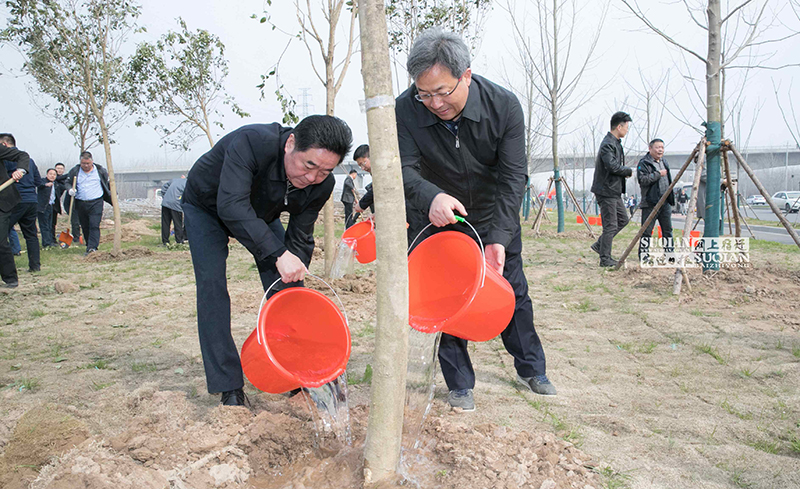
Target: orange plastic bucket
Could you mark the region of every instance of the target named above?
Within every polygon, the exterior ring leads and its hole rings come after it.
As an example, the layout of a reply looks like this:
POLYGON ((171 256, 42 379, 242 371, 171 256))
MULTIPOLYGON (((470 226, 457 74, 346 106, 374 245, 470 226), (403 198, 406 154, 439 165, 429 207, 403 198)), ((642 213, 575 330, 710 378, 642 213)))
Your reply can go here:
POLYGON ((513 290, 508 281, 493 269, 485 266, 484 256, 475 241, 467 235, 457 231, 444 231, 427 238, 412 251, 408 260, 409 286, 409 322, 411 327, 426 334, 440 331, 471 341, 487 341, 497 336, 509 325, 515 306, 515 298, 513 290))
POLYGON ((576 215, 576 220, 577 224, 580 224, 584 222, 582 217, 579 214, 577 217, 576 215))
POLYGON ((354 252, 356 259, 363 264, 370 263, 376 259, 376 240, 374 230, 374 220, 368 219, 352 226, 343 233, 342 239, 354 252))
POLYGON ((350 355, 350 335, 346 318, 335 304, 327 297, 318 291, 301 287, 294 287, 277 292, 260 310, 257 326, 242 346, 241 361, 243 371, 248 380, 257 388, 267 393, 282 393, 301 387, 318 387, 332 381, 344 372, 350 355))
POLYGON ((589 216, 587 217, 589 225, 596 225, 597 218, 592 216, 589 216))

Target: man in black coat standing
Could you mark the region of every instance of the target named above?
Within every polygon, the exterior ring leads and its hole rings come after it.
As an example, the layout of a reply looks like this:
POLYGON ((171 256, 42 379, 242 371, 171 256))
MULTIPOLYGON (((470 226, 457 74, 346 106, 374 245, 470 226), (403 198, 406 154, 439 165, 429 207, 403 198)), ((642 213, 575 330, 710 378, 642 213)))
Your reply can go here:
MULTIPOLYGON (((12 184, 0 191, 0 275, 3 281, 0 287, 5 288, 13 288, 18 286, 18 277, 13 254, 8 239, 10 224, 11 212, 20 200, 20 195, 16 185, 12 184)), ((0 184, 6 183, 10 178, 17 182, 28 172, 30 159, 27 153, 0 143, 0 184)), ((11 135, 3 132, 0 136, 0 141, 11 135)))
MULTIPOLYGON (((409 55, 407 69, 415 83, 395 100, 399 146, 406 199, 423 219, 433 224, 419 240, 434 232, 452 228, 472 235, 469 227, 457 223, 455 211, 468 220, 477 230, 485 246, 485 264, 504 276, 513 288, 516 301, 513 318, 501 334, 504 346, 514 359, 518 382, 537 394, 555 395, 557 391, 547 377, 544 350, 534 327, 532 305, 523 269, 521 233, 519 214, 527 178, 523 113, 520 103, 510 91, 472 72, 470 50, 458 35, 433 27, 417 37, 409 55)), ((439 349, 439 360, 449 392, 448 403, 467 412, 475 409, 473 394, 475 375, 468 352, 467 340, 442 333, 439 349)), ((413 217, 408 220, 412 234, 422 230, 413 217)))
POLYGON ((330 116, 311 116, 304 119, 293 129, 276 123, 246 125, 225 136, 194 164, 188 176, 182 204, 196 280, 198 332, 209 393, 222 393, 222 405, 241 405, 245 403, 243 375, 239 354, 231 334, 231 309, 226 280, 226 262, 230 237, 236 238, 254 257, 265 290, 280 277, 281 283, 272 292, 291 286, 301 286, 314 250, 313 228, 319 213, 330 196, 335 182, 332 172, 350 150, 352 135, 348 126, 340 119, 330 116), (279 217, 283 210, 291 215, 285 232, 279 217))
MULTIPOLYGON (((31 158, 27 173, 13 185, 17 188, 20 199, 11 211, 9 219, 9 226, 13 226, 18 223, 26 242, 29 272, 38 272, 40 268, 40 248, 37 231, 37 189, 41 182, 41 178, 35 163, 31 158)), ((16 148, 16 141, 11 134, 0 136, 0 144, 10 148, 16 148)))
POLYGON ((611 129, 601 143, 596 160, 593 182, 591 189, 600 208, 603 231, 598 240, 591 245, 591 249, 600 255, 600 267, 614 267, 618 262, 611 257, 612 246, 614 237, 628 224, 629 218, 622 196, 625 191, 625 178, 632 176, 632 169, 625 166, 624 152, 620 140, 627 135, 632 118, 626 112, 616 112, 611 119, 611 129))
POLYGON ((344 180, 342 193, 341 197, 341 201, 344 207, 345 221, 345 229, 346 229, 352 226, 358 218, 358 215, 353 214, 353 204, 358 201, 358 196, 355 190, 354 182, 357 175, 357 170, 351 170, 344 180))
MULTIPOLYGON (((642 191, 642 226, 645 222, 655 206, 672 183, 670 169, 664 154, 664 144, 663 140, 656 138, 649 143, 649 151, 639 162, 637 169, 637 178, 642 191)), ((666 243, 665 250, 668 254, 674 250, 671 245, 672 235, 672 224, 671 219, 672 207, 675 203, 674 193, 670 191, 666 201, 659 211, 656 218, 661 228, 662 236, 666 243)), ((650 242, 656 220, 653 220, 645 230, 639 245, 639 255, 640 261, 648 258, 650 242)))
POLYGON ((101 165, 94 163, 92 154, 85 150, 80 156, 80 164, 72 168, 67 175, 65 184, 68 189, 68 193, 75 201, 73 212, 77 214, 86 244, 86 255, 98 251, 100 235, 100 223, 102 219, 103 206, 104 202, 112 204, 108 173, 101 165), (76 189, 72 189, 73 179, 77 179, 76 189))
POLYGON ((38 197, 38 203, 37 208, 40 233, 43 248, 54 246, 56 242, 52 221, 54 217, 56 206, 60 212, 59 202, 57 198, 57 186, 56 181, 57 173, 55 168, 49 168, 46 172, 46 176, 43 180, 37 191, 38 197))

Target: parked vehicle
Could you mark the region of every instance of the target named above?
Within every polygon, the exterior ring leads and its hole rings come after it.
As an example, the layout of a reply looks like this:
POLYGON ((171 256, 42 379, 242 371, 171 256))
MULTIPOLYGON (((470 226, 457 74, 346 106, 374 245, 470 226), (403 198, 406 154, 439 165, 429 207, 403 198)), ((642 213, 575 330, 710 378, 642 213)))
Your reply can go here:
POLYGON ((800 191, 781 191, 776 193, 772 196, 772 200, 778 208, 787 213, 800 211, 800 191))
POLYGON ((762 195, 751 195, 746 199, 746 203, 751 206, 756 205, 767 205, 766 200, 762 195))

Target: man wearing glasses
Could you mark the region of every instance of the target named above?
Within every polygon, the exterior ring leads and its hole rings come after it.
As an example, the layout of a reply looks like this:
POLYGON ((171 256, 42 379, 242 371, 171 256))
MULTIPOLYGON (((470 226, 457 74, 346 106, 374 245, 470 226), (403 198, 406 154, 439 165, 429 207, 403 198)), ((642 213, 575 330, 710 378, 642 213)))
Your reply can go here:
MULTIPOLYGON (((408 58, 407 69, 415 83, 396 99, 396 116, 406 198, 414 208, 422 210, 433 226, 425 233, 454 228, 469 233, 468 227, 456 223, 455 212, 464 217, 478 230, 485 247, 487 265, 502 273, 514 289, 517 304, 511 322, 501 335, 505 347, 514 358, 518 381, 534 392, 543 395, 556 395, 556 390, 546 375, 545 355, 533 323, 533 313, 521 257, 521 230, 518 213, 523 197, 527 173, 524 119, 520 103, 511 92, 471 72, 469 49, 460 37, 439 28, 432 28, 418 36, 408 58)), ((448 401, 452 407, 470 411, 475 409, 472 392, 476 381, 465 340, 443 334, 440 342, 439 359, 449 391, 448 401)))

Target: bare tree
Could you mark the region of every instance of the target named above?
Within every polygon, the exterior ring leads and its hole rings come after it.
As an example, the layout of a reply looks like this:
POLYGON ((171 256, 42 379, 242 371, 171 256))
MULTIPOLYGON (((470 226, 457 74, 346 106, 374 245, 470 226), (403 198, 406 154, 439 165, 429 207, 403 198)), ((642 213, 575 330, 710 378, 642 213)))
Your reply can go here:
MULTIPOLYGON (((634 119, 640 121, 644 119, 645 123, 641 130, 637 132, 638 142, 647 144, 660 133, 665 117, 667 105, 671 105, 673 98, 669 93, 670 70, 660 71, 654 79, 649 76, 639 67, 639 85, 635 85, 627 81, 630 92, 634 94, 639 101, 634 110, 634 119), (640 113, 644 117, 637 117, 640 113)), ((639 127, 640 123, 635 125, 639 127)), ((634 138, 625 138, 629 140, 634 138)))
POLYGON ((394 474, 399 462, 405 401, 408 337, 408 278, 405 231, 405 203, 395 117, 389 51, 383 0, 362 0, 359 5, 361 31, 363 39, 362 62, 370 148, 376 197, 380 204, 376 209, 376 217, 382 230, 377 236, 377 329, 374 355, 375 373, 371 387, 371 401, 364 456, 364 474, 367 485, 390 478, 394 474))
POLYGON ((595 51, 607 10, 607 5, 603 5, 597 29, 588 36, 581 36, 589 40, 585 52, 580 54, 573 52, 575 37, 581 33, 576 27, 579 9, 575 0, 535 0, 531 3, 536 7, 532 17, 533 28, 526 25, 527 11, 518 12, 513 0, 507 0, 502 8, 508 13, 517 44, 527 58, 536 75, 537 82, 533 85, 547 108, 549 118, 543 126, 543 131, 551 141, 558 216, 558 232, 564 232, 564 204, 560 174, 558 145, 560 127, 590 98, 598 92, 600 88, 582 92, 578 91, 582 77, 587 72, 595 51), (533 38, 529 36, 529 32, 535 33, 533 38))
MULTIPOLYGON (((769 57, 751 55, 751 48, 781 42, 793 37, 798 33, 764 39, 766 32, 770 30, 773 23, 767 10, 769 0, 740 0, 732 6, 726 1, 726 13, 722 12, 722 0, 708 0, 703 2, 705 17, 700 13, 700 9, 691 6, 687 0, 683 3, 693 24, 707 33, 708 44, 705 54, 683 42, 678 41, 662 28, 656 25, 640 7, 637 0, 619 0, 644 24, 670 44, 679 49, 688 57, 696 59, 705 66, 706 91, 705 96, 707 150, 707 178, 709 182, 720 182, 720 145, 722 133, 722 74, 725 69, 748 67, 757 67, 765 69, 779 69, 784 66, 768 66, 769 57), (745 61, 743 65, 734 65, 737 60, 745 61)), ((711 204, 705 215, 712 220, 704 227, 707 238, 719 236, 720 202, 720 185, 706 185, 706 202, 711 204)), ((704 263, 704 271, 718 270, 718 263, 712 260, 704 263)), ((772 16, 773 21, 778 16, 776 11, 772 16)))
MULTIPOLYGON (((54 1, 16 0, 7 3, 11 11, 9 26, 4 32, 5 37, 16 42, 29 60, 35 60, 38 73, 50 70, 42 80, 51 80, 55 72, 61 77, 58 83, 80 87, 79 93, 86 96, 80 101, 88 104, 91 115, 99 127, 109 174, 110 191, 114 215, 113 255, 117 255, 121 248, 121 232, 120 213, 111 150, 112 123, 126 117, 130 113, 123 102, 130 96, 123 81, 125 64, 121 54, 123 44, 136 28, 134 21, 140 11, 138 6, 126 0, 66 0, 54 1)), ((44 91, 48 89, 46 84, 40 84, 44 91)))
MULTIPOLYGON (((396 70, 401 56, 407 56, 418 34, 433 26, 440 26, 460 35, 471 48, 473 55, 477 50, 480 44, 482 29, 486 19, 486 15, 491 7, 491 0, 386 0, 386 11, 389 33, 389 45, 396 70)), ((407 86, 413 81, 407 76, 407 86)))
MULTIPOLYGON (((300 28, 299 33, 295 34, 306 47, 314 74, 326 89, 326 115, 335 115, 335 98, 341 87, 355 50, 355 33, 357 8, 354 2, 347 0, 294 0, 296 18, 300 28), (337 48, 337 30, 341 23, 347 29, 345 50, 342 54, 337 48), (323 22, 317 20, 321 12, 323 22), (337 58, 337 52, 342 55, 341 59, 337 58)), ((332 267, 336 244, 333 193, 323 210, 325 271, 327 275, 332 267)), ((286 109, 294 106, 293 101, 288 101, 279 88, 276 94, 286 114, 286 109)), ((262 23, 269 22, 275 30, 279 27, 272 22, 270 15, 266 12, 261 19, 262 23)), ((262 76, 262 90, 267 77, 277 74, 279 68, 275 65, 269 74, 262 76)), ((271 6, 271 0, 267 0, 266 7, 271 6)))

